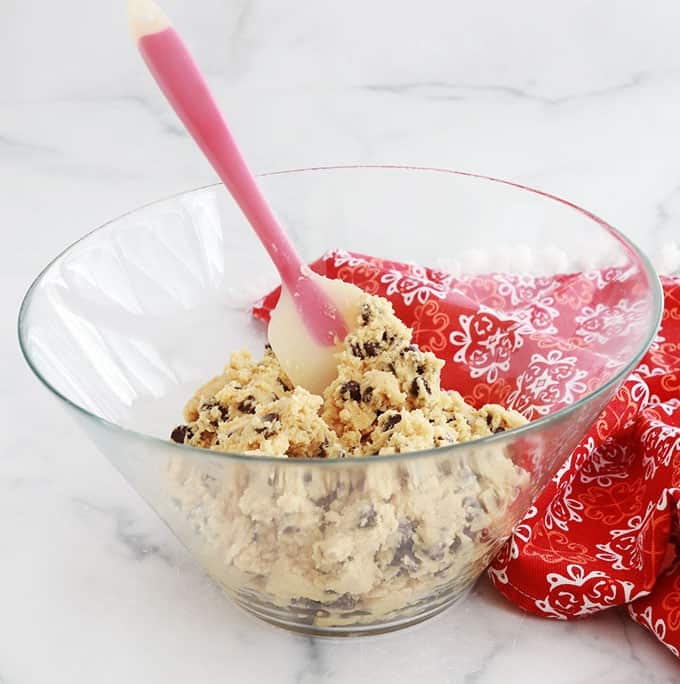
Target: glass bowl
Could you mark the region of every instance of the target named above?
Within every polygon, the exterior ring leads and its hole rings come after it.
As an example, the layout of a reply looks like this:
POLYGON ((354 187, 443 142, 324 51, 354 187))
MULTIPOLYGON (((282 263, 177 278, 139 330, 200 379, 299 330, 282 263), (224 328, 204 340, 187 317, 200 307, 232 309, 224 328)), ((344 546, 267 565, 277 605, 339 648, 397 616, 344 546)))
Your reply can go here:
POLYGON ((446 170, 377 166, 293 170, 260 176, 262 187, 305 259, 312 261, 330 247, 447 269, 459 277, 500 272, 530 277, 572 272, 608 273, 609 285, 638 312, 637 320, 614 342, 613 363, 603 357, 600 378, 571 403, 520 428, 436 450, 339 460, 270 458, 211 452, 169 442, 168 433, 181 419, 181 408, 197 387, 222 369, 231 351, 245 346, 257 352, 265 341, 265 328, 251 317, 251 305, 277 283, 275 271, 234 203, 220 185, 195 190, 146 206, 105 224, 65 250, 38 276, 25 297, 19 316, 19 341, 30 368, 80 424, 101 451, 161 517, 214 580, 242 607, 275 624, 316 634, 343 635, 387 631, 425 619, 464 596, 554 472, 560 466, 651 343, 660 320, 662 296, 659 282, 645 257, 618 232, 588 212, 555 197, 508 182, 446 170))

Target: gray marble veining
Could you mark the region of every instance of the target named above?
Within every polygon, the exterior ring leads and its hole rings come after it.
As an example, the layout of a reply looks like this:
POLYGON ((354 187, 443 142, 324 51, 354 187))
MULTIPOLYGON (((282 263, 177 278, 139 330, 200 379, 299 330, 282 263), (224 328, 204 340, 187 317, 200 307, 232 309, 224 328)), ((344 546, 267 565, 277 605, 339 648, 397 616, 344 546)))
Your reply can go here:
MULTIPOLYGON (((4 3, 0 34, 0 179, 3 188, 0 209, 5 265, 0 271, 0 358, 4 359, 0 409, 6 419, 0 440, 0 684, 107 682, 249 682, 377 684, 412 681, 481 684, 497 682, 649 682, 663 684, 680 681, 680 664, 618 610, 578 623, 547 622, 517 613, 483 580, 466 603, 408 631, 359 640, 319 640, 283 632, 255 620, 224 600, 163 526, 76 429, 23 366, 14 337, 15 316, 22 295, 34 275, 67 244, 109 218, 161 196, 214 181, 214 177, 143 70, 126 34, 124 3, 28 0, 4 3)), ((562 195, 600 214, 640 243, 663 273, 680 269, 680 58, 677 47, 680 4, 672 0, 547 3, 537 0, 502 3, 401 2, 296 3, 277 0, 203 1, 166 0, 163 4, 191 43, 252 165, 261 171, 327 163, 387 162, 451 167, 509 178, 562 195)))

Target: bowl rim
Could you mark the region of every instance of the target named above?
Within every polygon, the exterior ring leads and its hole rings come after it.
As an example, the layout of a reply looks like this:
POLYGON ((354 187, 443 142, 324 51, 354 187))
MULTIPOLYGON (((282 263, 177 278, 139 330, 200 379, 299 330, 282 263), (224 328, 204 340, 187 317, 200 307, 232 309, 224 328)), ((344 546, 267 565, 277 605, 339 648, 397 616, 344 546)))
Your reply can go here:
POLYGON ((31 359, 24 336, 24 324, 34 291, 52 267, 76 245, 113 224, 142 210, 192 194, 223 187, 222 182, 214 183, 175 193, 139 206, 104 222, 70 244, 55 256, 37 275, 23 297, 17 321, 17 333, 20 348, 25 361, 33 373, 46 388, 78 413, 99 423, 105 428, 152 444, 179 450, 183 453, 210 459, 224 459, 239 462, 300 466, 313 464, 325 467, 343 467, 357 463, 375 463, 396 462, 464 451, 472 447, 476 448, 530 434, 553 422, 557 422, 593 400, 605 394, 629 375, 643 357, 657 334, 663 315, 663 292, 660 280, 648 257, 623 233, 593 213, 570 201, 550 193, 519 183, 482 174, 437 167, 391 164, 343 164, 305 167, 259 173, 256 177, 267 177, 303 173, 359 169, 433 172, 465 177, 496 183, 532 193, 571 208, 597 224, 637 258, 648 279, 653 300, 653 323, 644 342, 627 364, 602 386, 562 409, 507 431, 464 442, 422 450, 392 454, 359 456, 342 459, 333 459, 314 457, 296 458, 215 451, 183 444, 125 427, 95 414, 70 399, 51 384, 41 373, 31 359))

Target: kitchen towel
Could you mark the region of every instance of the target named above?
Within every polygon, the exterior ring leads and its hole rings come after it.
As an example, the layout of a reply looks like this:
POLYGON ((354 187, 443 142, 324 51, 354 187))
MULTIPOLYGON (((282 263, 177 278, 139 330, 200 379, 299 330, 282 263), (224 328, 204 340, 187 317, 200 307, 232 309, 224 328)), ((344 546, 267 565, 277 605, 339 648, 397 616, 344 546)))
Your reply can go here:
MULTIPOLYGON (((553 619, 575 619, 624 603, 632 618, 647 628, 677 656, 680 651, 680 552, 677 545, 680 516, 680 278, 662 278, 665 299, 662 325, 649 350, 531 507, 489 568, 489 577, 501 593, 525 611, 553 619)), ((536 420, 576 402, 622 369, 649 320, 648 308, 635 294, 648 286, 643 273, 627 265, 578 273, 544 276, 496 273, 459 277, 421 266, 334 250, 310 265, 319 274, 352 282, 368 292, 390 299, 398 316, 414 330, 414 342, 445 360, 441 386, 459 391, 473 405, 496 402, 536 420)), ((266 321, 280 294, 276 289, 253 307, 254 316, 266 321)))

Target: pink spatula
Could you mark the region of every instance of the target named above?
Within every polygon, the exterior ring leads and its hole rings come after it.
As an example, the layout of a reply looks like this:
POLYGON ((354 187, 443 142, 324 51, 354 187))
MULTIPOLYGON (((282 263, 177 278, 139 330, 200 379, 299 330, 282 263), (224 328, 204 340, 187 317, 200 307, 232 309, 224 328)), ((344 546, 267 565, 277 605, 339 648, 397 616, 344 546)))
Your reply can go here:
POLYGON ((252 226, 280 274, 283 283, 281 299, 271 317, 268 332, 269 341, 282 366, 294 382, 315 393, 320 393, 336 375, 335 353, 348 331, 347 323, 355 319, 361 290, 344 282, 326 279, 311 272, 304 264, 261 193, 236 144, 195 62, 162 10, 151 0, 128 0, 128 11, 131 30, 142 56, 161 89, 187 129, 208 159, 252 226))

